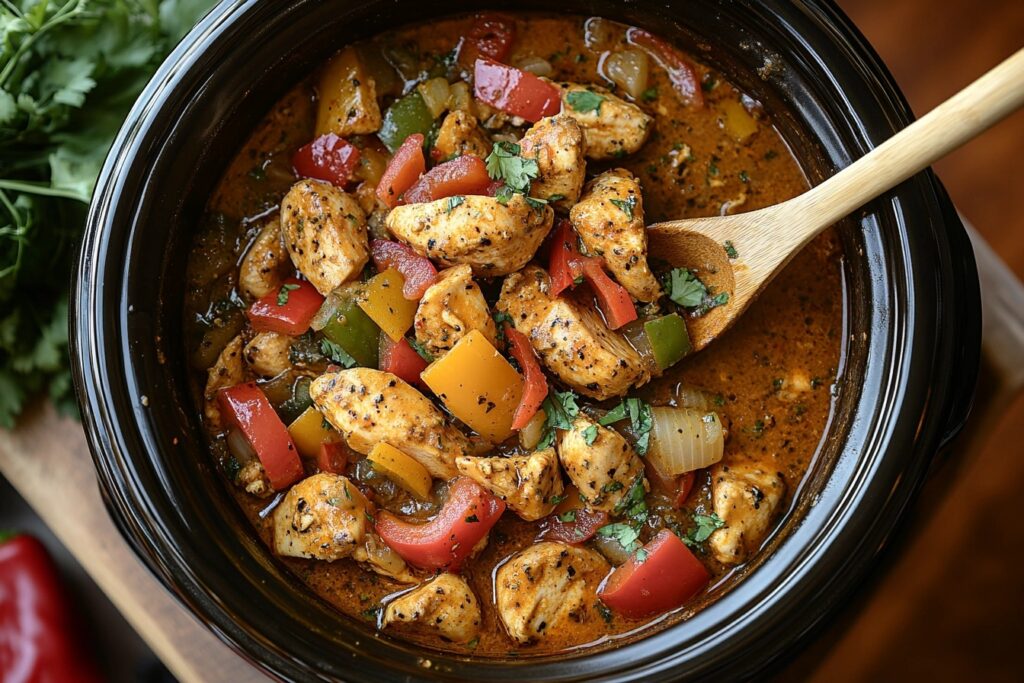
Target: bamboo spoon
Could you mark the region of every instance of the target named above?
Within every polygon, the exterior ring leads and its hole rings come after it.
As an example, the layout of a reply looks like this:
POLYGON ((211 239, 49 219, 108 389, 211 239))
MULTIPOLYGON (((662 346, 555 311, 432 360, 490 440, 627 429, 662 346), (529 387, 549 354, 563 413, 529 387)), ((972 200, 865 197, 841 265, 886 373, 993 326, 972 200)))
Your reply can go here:
POLYGON ((821 184, 783 203, 741 214, 662 222, 648 227, 650 252, 674 265, 692 268, 712 293, 728 292, 728 302, 686 322, 694 351, 700 350, 733 324, 794 255, 823 230, 867 202, 904 181, 996 123, 1024 104, 1024 49, 1020 50, 996 67, 915 122, 821 184), (738 257, 730 260, 723 245, 728 240, 734 247, 738 257))

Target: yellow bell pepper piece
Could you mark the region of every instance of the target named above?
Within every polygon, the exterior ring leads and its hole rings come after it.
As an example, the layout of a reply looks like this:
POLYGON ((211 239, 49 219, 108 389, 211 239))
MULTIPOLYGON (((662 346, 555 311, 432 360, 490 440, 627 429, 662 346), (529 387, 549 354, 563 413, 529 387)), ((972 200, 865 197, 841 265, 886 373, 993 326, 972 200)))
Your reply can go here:
POLYGON ((423 500, 428 499, 432 485, 432 479, 426 468, 414 459, 395 447, 383 442, 378 442, 372 449, 367 459, 373 463, 374 469, 382 473, 405 490, 423 500))
POLYGON ((340 440, 341 436, 338 432, 328 425, 322 415, 314 407, 310 406, 288 426, 288 431, 301 456, 307 458, 317 458, 321 444, 325 442, 332 442, 340 440))
POLYGON ((457 418, 492 443, 499 443, 512 435, 512 418, 523 393, 523 381, 520 375, 479 330, 471 330, 444 356, 427 367, 421 374, 421 378, 457 418))
POLYGON ((359 303, 360 308, 395 342, 403 338, 407 330, 412 326, 419 302, 406 299, 403 294, 404 277, 395 269, 388 269, 370 279, 365 285, 365 295, 359 303))
POLYGON ((349 46, 330 60, 322 72, 317 88, 319 102, 315 130, 316 136, 332 133, 345 138, 355 134, 367 134, 376 132, 381 127, 382 119, 376 96, 373 78, 369 78, 355 49, 349 46))

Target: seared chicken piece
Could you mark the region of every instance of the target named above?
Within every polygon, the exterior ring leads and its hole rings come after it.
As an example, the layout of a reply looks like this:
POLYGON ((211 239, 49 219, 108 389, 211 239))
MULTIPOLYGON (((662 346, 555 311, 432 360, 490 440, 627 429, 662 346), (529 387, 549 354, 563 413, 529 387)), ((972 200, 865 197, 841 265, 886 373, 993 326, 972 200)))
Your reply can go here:
POLYGON ((552 226, 554 213, 549 206, 532 207, 521 194, 516 194, 504 205, 492 196, 466 195, 460 204, 453 207, 447 198, 425 203, 396 206, 387 216, 386 225, 393 235, 410 246, 418 253, 447 266, 468 264, 476 275, 487 277, 504 275, 518 270, 531 259, 552 226))
POLYGON ((524 644, 592 618, 596 590, 610 568, 601 555, 591 549, 554 542, 541 542, 525 549, 514 556, 498 570, 495 578, 496 602, 499 616, 512 638, 524 644))
POLYGON ((532 182, 530 194, 535 197, 546 200, 559 196, 563 198, 551 201, 554 207, 567 210, 575 204, 583 187, 586 165, 584 157, 584 141, 582 129, 572 117, 563 114, 542 119, 532 126, 525 134, 520 143, 522 157, 536 159, 539 176, 532 182))
POLYGON ((477 119, 469 111, 451 111, 445 117, 438 131, 437 137, 433 147, 433 152, 437 161, 444 161, 461 155, 472 154, 482 159, 488 156, 492 149, 492 143, 484 130, 479 127, 477 119))
POLYGON ((469 441, 459 430, 446 422, 443 413, 427 398, 417 390, 391 373, 369 368, 353 368, 323 375, 313 381, 310 387, 311 398, 327 419, 343 436, 349 447, 362 454, 368 454, 377 442, 386 442, 417 460, 436 478, 450 478, 456 475, 455 458, 471 453, 469 441))
POLYGON ((291 369, 290 350, 294 338, 275 332, 259 332, 246 346, 244 350, 244 357, 252 372, 261 377, 270 379, 290 369, 291 369))
POLYGON ((435 357, 439 357, 452 348, 465 334, 475 329, 480 331, 492 344, 496 344, 496 326, 480 288, 473 279, 471 266, 463 264, 441 271, 436 282, 428 288, 421 299, 416 312, 414 327, 416 339, 435 357))
POLYGON ((279 289, 290 265, 289 257, 281 237, 280 220, 275 216, 267 222, 249 248, 242 261, 239 272, 239 289, 249 299, 259 299, 279 289))
POLYGON ((584 130, 586 158, 595 160, 613 158, 636 152, 646 141, 653 127, 654 119, 638 107, 621 99, 602 88, 571 83, 556 83, 562 92, 562 113, 573 117, 584 130), (602 99, 596 109, 582 106, 574 93, 591 93, 602 99))
POLYGON ((465 580, 456 574, 442 573, 432 580, 400 596, 386 605, 382 621, 382 627, 394 626, 402 630, 437 635, 455 643, 467 643, 479 636, 481 621, 481 612, 478 600, 465 580))
POLYGON ((282 201, 281 222, 286 246, 294 264, 322 295, 326 295, 340 285, 358 277, 369 258, 365 213, 355 198, 329 183, 305 178, 294 184, 282 201))
POLYGON ((602 257, 615 279, 636 299, 646 302, 656 301, 661 293, 659 283, 650 270, 647 260, 647 235, 644 219, 643 203, 639 181, 627 170, 619 168, 604 172, 588 182, 580 199, 571 209, 570 218, 587 251, 602 257))
POLYGON ((785 491, 785 482, 781 474, 755 464, 742 462, 728 465, 719 463, 711 469, 713 510, 725 522, 725 526, 715 531, 708 540, 708 544, 715 558, 723 564, 738 564, 744 562, 748 556, 757 550, 765 538, 785 491))
POLYGON ((240 335, 232 339, 221 352, 216 362, 208 371, 208 377, 204 392, 204 414, 211 429, 218 432, 222 427, 220 409, 217 400, 217 393, 220 389, 234 386, 243 382, 245 378, 243 359, 243 341, 240 335))
POLYGON ((235 483, 241 486, 247 493, 262 498, 268 497, 275 492, 270 484, 269 479, 262 465, 258 460, 254 459, 242 466, 237 475, 235 483))
POLYGON ((650 377, 639 354, 619 333, 609 330, 598 312, 566 296, 553 299, 548 295, 550 283, 545 271, 535 266, 529 266, 505 279, 497 306, 498 310, 509 314, 516 329, 528 337, 546 367, 574 390, 597 400, 623 395, 632 387, 644 384, 650 377))
POLYGON ((410 571, 404 560, 371 529, 367 529, 363 544, 352 552, 352 558, 357 561, 365 563, 376 573, 393 579, 399 582, 409 584, 416 583, 420 580, 410 571))
POLYGON ((479 457, 463 456, 456 459, 456 466, 460 473, 469 477, 500 498, 525 521, 535 521, 551 513, 557 504, 556 496, 562 496, 563 486, 557 457, 552 447, 523 456, 503 457, 479 457))
POLYGON ((331 562, 351 555, 363 543, 367 528, 366 501, 362 493, 346 477, 330 473, 320 473, 309 477, 292 486, 274 512, 274 548, 279 555, 316 559, 331 562))
POLYGON ((586 500, 589 508, 613 512, 628 494, 637 479, 642 478, 645 491, 650 489, 644 475, 644 464, 629 444, 617 431, 608 427, 603 427, 582 413, 575 418, 571 429, 559 432, 558 439, 558 452, 561 463, 569 477, 586 500))

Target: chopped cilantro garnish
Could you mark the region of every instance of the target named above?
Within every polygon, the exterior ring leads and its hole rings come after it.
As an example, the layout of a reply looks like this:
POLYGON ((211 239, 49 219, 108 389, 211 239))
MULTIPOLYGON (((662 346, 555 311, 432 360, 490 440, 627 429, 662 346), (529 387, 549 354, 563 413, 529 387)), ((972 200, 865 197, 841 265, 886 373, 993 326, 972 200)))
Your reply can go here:
POLYGON ((723 245, 727 254, 730 259, 734 259, 738 258, 738 253, 734 246, 732 242, 727 240, 723 245))
POLYGON ((350 368, 355 367, 358 363, 355 358, 348 354, 344 348, 328 339, 322 339, 320 343, 320 348, 323 355, 338 364, 346 368, 350 368))
POLYGON ((598 529, 596 533, 602 537, 614 539, 628 552, 633 552, 639 549, 642 545, 639 540, 639 530, 630 524, 620 522, 607 525, 598 529))
POLYGON ((545 412, 545 420, 542 437, 537 446, 537 450, 542 450, 551 446, 554 442, 555 430, 567 430, 571 428, 573 420, 578 416, 580 410, 577 401, 576 395, 570 391, 561 392, 551 391, 542 405, 545 412))
POLYGON ((276 302, 278 306, 285 306, 288 302, 290 292, 299 289, 299 285, 297 284, 286 283, 281 286, 278 293, 276 302))
POLYGON ((607 624, 611 624, 613 620, 614 616, 612 611, 601 601, 596 601, 596 608, 602 618, 607 624))
POLYGON ((494 180, 502 180, 511 195, 513 191, 528 195, 531 180, 538 177, 539 171, 536 159, 526 159, 520 156, 521 147, 517 144, 503 141, 494 143, 491 153, 486 157, 486 168, 489 176, 494 180))
POLYGON ((554 495, 549 498, 547 502, 553 505, 557 505, 566 500, 566 495, 554 495))
POLYGON ((556 193, 549 196, 547 200, 549 202, 556 202, 565 199, 566 195, 560 193, 556 193))
POLYGON ((653 420, 651 406, 643 400, 636 398, 626 398, 598 421, 604 426, 629 418, 632 431, 636 439, 635 450, 640 455, 644 455, 649 447, 650 432, 653 426, 653 420))
POLYGON ((745 170, 741 170, 738 175, 741 182, 745 183, 749 183, 750 179, 748 172, 745 170))
POLYGON ((714 531, 725 526, 725 522, 715 513, 708 515, 707 514, 695 513, 692 518, 695 526, 689 530, 686 534, 681 537, 684 543, 690 546, 694 546, 702 543, 708 539, 714 531))
POLYGON ((605 493, 610 493, 618 491, 624 488, 623 484, 620 481, 614 480, 607 483, 603 486, 601 490, 605 493))
POLYGON ((670 299, 675 303, 686 308, 698 307, 707 293, 705 285, 687 268, 673 268, 669 273, 665 283, 665 289, 670 299))
POLYGON ((652 101, 657 98, 658 95, 656 87, 652 87, 645 90, 641 95, 641 100, 648 102, 652 101))
POLYGON ((649 552, 643 548, 639 548, 636 552, 634 556, 635 559, 638 564, 641 564, 647 560, 649 552))
POLYGON ((595 114, 600 115, 600 107, 602 103, 606 98, 603 96, 587 90, 569 92, 566 96, 566 101, 573 110, 580 113, 594 112, 595 114))
POLYGON ((462 204, 466 201, 465 197, 460 195, 456 195, 447 198, 446 207, 446 213, 449 214, 451 213, 453 209, 462 204))
POLYGON ((577 512, 574 508, 558 515, 558 520, 563 523, 571 523, 576 521, 576 516, 577 512))
POLYGON ((433 362, 434 358, 432 355, 420 342, 413 338, 407 336, 406 340, 416 353, 424 360, 429 363, 433 362))
POLYGON ((629 220, 633 220, 634 216, 634 209, 637 203, 637 199, 636 195, 630 194, 625 200, 613 199, 610 200, 612 204, 619 208, 622 212, 626 214, 629 220))
POLYGON ((587 445, 593 445, 596 440, 598 436, 599 431, 599 427, 596 425, 591 425, 582 431, 583 436, 587 445))

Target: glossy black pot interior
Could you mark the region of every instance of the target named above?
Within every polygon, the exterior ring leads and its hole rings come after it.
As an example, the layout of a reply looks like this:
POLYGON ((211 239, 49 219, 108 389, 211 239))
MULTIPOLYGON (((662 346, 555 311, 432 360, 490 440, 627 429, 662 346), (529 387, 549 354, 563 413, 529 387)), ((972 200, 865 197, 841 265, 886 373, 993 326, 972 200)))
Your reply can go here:
MULTIPOLYGON (((213 630, 253 660, 283 678, 373 680, 422 677, 501 681, 602 679, 655 680, 688 676, 745 677, 792 651, 864 576, 913 496, 935 452, 962 423, 970 404, 979 353, 979 302, 976 272, 965 233, 935 177, 924 172, 844 224, 849 332, 839 408, 795 508, 749 576, 692 618, 638 641, 605 651, 544 658, 522 656, 502 662, 424 652, 335 613, 277 564, 248 527, 211 466, 189 394, 179 326, 186 254, 201 209, 226 164, 273 101, 340 45, 400 23, 422 20, 441 12, 437 3, 370 0, 359 2, 248 2, 223 3, 186 38, 146 89, 117 140, 98 184, 75 284, 74 340, 77 385, 103 492, 121 531, 152 570, 213 630)), ((871 49, 833 6, 821 2, 697 0, 673 2, 571 1, 560 4, 560 10, 601 15, 649 28, 687 47, 766 105, 813 181, 848 163, 910 121, 909 109, 871 49)), ((487 7, 547 10, 550 3, 521 0, 510 2, 447 2, 444 13, 487 7)))

